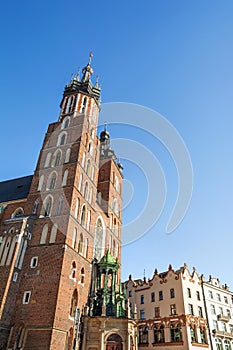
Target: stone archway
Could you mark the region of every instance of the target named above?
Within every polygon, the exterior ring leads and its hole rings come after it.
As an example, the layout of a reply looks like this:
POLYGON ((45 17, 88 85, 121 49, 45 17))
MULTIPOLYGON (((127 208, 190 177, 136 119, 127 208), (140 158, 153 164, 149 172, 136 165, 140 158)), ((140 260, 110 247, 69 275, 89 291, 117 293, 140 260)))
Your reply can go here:
POLYGON ((111 334, 107 339, 107 341, 106 350, 123 350, 123 346, 122 339, 118 334, 111 334))

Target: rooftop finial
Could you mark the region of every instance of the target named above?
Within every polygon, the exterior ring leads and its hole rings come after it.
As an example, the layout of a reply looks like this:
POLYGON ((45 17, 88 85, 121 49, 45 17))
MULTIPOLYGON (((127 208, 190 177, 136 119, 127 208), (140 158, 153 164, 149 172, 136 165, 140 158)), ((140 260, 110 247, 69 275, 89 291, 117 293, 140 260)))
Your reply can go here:
POLYGON ((78 69, 77 80, 80 81, 80 72, 81 70, 79 66, 78 69))
POLYGON ((91 60, 93 56, 93 53, 91 51, 89 55, 89 60, 88 64, 91 64, 91 60))
POLYGON ((96 79, 95 88, 99 88, 99 78, 97 74, 96 79))
POLYGON ((107 122, 105 120, 104 125, 104 131, 107 131, 107 122))

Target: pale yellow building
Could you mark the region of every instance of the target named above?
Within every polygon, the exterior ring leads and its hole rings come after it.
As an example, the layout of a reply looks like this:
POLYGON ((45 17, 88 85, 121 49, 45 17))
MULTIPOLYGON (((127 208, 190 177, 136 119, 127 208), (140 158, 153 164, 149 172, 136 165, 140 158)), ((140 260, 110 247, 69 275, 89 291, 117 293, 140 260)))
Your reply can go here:
POLYGON ((202 290, 201 280, 194 268, 191 274, 186 264, 176 271, 170 266, 166 272, 159 273, 156 269, 152 278, 148 280, 133 280, 131 275, 125 284, 132 313, 137 320, 138 328, 138 350, 146 348, 150 350, 157 347, 164 350, 173 349, 177 349, 192 350, 211 349, 208 332, 208 328, 202 290))

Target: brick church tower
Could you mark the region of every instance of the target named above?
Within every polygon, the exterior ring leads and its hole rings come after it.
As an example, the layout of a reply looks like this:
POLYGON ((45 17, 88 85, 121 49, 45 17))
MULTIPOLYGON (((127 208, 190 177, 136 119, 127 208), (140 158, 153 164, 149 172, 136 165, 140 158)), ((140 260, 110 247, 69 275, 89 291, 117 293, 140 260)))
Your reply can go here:
MULTIPOLYGON (((0 300, 0 349, 77 349, 80 341, 77 332, 79 317, 87 305, 90 292, 93 269, 93 261, 98 263, 108 251, 120 267, 121 252, 122 166, 117 161, 114 152, 110 147, 110 136, 106 128, 101 133, 99 139, 96 133, 100 104, 100 89, 97 82, 94 86, 90 80, 93 73, 90 56, 88 64, 83 68, 81 77, 75 75, 65 88, 58 121, 49 125, 41 150, 34 175, 8 181, 0 182, 0 300)), ((115 285, 120 285, 120 269, 116 269, 115 285)))

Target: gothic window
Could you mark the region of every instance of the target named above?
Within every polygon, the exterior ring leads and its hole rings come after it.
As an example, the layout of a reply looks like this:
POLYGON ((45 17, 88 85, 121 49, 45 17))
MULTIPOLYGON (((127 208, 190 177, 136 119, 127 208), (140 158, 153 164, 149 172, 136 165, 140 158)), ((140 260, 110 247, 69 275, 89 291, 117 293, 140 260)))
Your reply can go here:
POLYGON ((92 142, 89 142, 88 147, 88 152, 92 157, 93 153, 93 147, 92 142))
POLYGON ((62 129, 68 128, 68 127, 70 123, 70 117, 67 117, 63 119, 61 130, 62 129))
POLYGON ((91 215, 91 211, 88 211, 87 216, 87 223, 86 227, 89 232, 90 229, 90 225, 91 215))
POLYGON ((118 228, 116 218, 114 218, 113 225, 113 231, 116 236, 118 236, 118 228))
POLYGON ((51 231, 49 243, 55 243, 56 239, 57 229, 57 224, 54 224, 51 231))
POLYGON ((89 195, 89 203, 92 204, 92 196, 93 192, 92 188, 90 188, 89 195))
POLYGON ((61 150, 57 150, 53 157, 53 159, 52 166, 55 167, 59 166, 60 164, 62 154, 61 150))
POLYGON ((73 232, 72 241, 72 248, 76 249, 74 248, 76 248, 77 236, 77 228, 74 228, 73 232))
POLYGON ((41 214, 42 216, 47 217, 51 215, 52 205, 53 200, 51 196, 47 196, 45 200, 44 201, 42 208, 41 214))
POLYGON ((68 163, 70 159, 70 156, 71 150, 69 147, 66 152, 65 159, 65 163, 68 163))
POLYGON ((57 210, 57 215, 61 215, 63 202, 63 196, 60 196, 59 198, 57 210))
POLYGON ((101 205, 102 199, 102 194, 103 193, 99 192, 97 194, 97 203, 101 205))
POLYGON ((67 133, 66 132, 62 132, 59 136, 58 139, 57 146, 61 146, 65 144, 66 142, 67 133))
POLYGON ((85 153, 83 153, 81 165, 84 169, 85 166, 85 160, 86 156, 85 153))
POLYGON ((148 344, 148 327, 146 327, 140 326, 139 329, 139 344, 148 344))
POLYGON ((118 191, 119 193, 119 181, 117 176, 115 174, 114 179, 114 186, 117 192, 118 191))
POLYGON ((89 247, 88 238, 86 238, 85 251, 85 255, 84 253, 86 259, 88 256, 88 249, 89 247))
POLYGON ((55 188, 57 176, 55 172, 54 172, 51 174, 50 175, 48 179, 47 186, 47 190, 53 190, 55 188))
POLYGON ((119 208, 118 203, 116 198, 113 198, 112 207, 113 211, 117 216, 119 213, 119 208))
POLYGON ((38 207, 39 203, 39 200, 38 197, 34 203, 32 214, 36 214, 37 212, 38 207))
POLYGON ((76 278, 76 264, 74 260, 72 264, 71 274, 71 278, 74 279, 76 278))
POLYGON ((15 348, 18 349, 22 349, 23 343, 24 343, 25 335, 26 328, 23 326, 22 325, 19 329, 16 339, 15 344, 15 348))
POLYGON ((68 171, 67 168, 64 172, 62 182, 62 186, 66 186, 67 184, 68 175, 68 171))
POLYGON ((154 343, 164 343, 165 341, 164 331, 164 327, 165 326, 161 325, 157 327, 155 325, 154 330, 154 343))
POLYGON ((83 176, 81 173, 79 176, 79 181, 78 188, 79 192, 81 192, 82 184, 82 180, 83 176))
POLYGON ((41 191, 42 190, 44 179, 44 175, 41 175, 39 180, 38 189, 36 190, 41 191))
POLYGON ((83 235, 81 232, 78 245, 78 253, 82 255, 83 253, 83 246, 84 244, 83 235))
POLYGON ((78 217, 79 203, 79 198, 77 198, 76 201, 75 211, 74 216, 76 219, 78 217))
POLYGON ((84 268, 81 269, 80 278, 81 284, 84 284, 85 278, 85 272, 84 268))
POLYGON ((95 232, 94 249, 94 257, 98 260, 101 258, 103 249, 104 247, 104 236, 103 225, 101 220, 100 218, 97 220, 95 232))
POLYGON ((91 165, 90 158, 87 162, 86 171, 87 174, 90 178, 91 172, 91 165))
POLYGON ((181 342, 182 340, 182 328, 180 324, 171 324, 170 330, 171 342, 181 342))
POLYGON ((12 218, 22 217, 24 214, 24 212, 22 208, 17 208, 12 215, 12 218))
POLYGON ((84 204, 81 211, 81 218, 80 222, 83 227, 87 226, 86 225, 86 207, 84 204))
POLYGON ((83 195, 86 200, 88 199, 88 183, 86 180, 84 187, 83 195))
POLYGON ((40 242, 40 244, 45 244, 46 242, 48 230, 48 224, 45 224, 42 230, 40 242))
POLYGON ((72 296, 70 310, 70 315, 71 317, 75 317, 75 314, 78 303, 78 294, 77 289, 75 289, 72 296))
POLYGON ((87 101, 87 97, 84 97, 82 105, 82 109, 81 113, 84 114, 85 112, 87 101))
POLYGON ((51 153, 48 153, 46 157, 45 163, 44 165, 45 169, 47 166, 48 168, 50 163, 51 157, 51 153))

